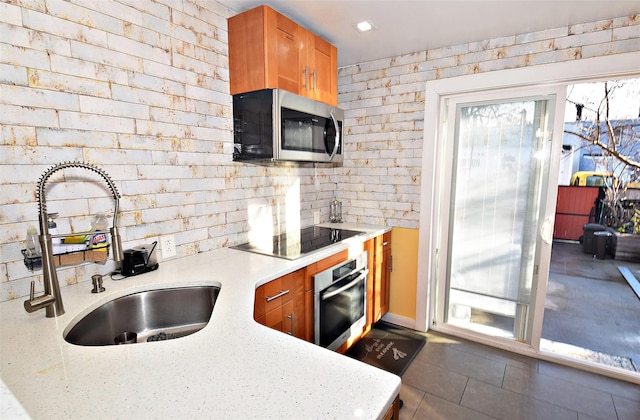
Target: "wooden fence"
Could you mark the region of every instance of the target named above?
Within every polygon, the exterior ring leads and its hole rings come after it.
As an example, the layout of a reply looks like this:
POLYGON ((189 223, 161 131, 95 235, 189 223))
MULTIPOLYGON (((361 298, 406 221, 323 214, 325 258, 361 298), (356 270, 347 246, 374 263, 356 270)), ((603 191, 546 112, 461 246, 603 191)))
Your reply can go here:
POLYGON ((593 223, 596 219, 596 214, 597 202, 600 190, 600 187, 570 186, 559 186, 556 208, 555 222, 553 238, 565 240, 579 240, 583 233, 583 226, 588 223, 593 223))

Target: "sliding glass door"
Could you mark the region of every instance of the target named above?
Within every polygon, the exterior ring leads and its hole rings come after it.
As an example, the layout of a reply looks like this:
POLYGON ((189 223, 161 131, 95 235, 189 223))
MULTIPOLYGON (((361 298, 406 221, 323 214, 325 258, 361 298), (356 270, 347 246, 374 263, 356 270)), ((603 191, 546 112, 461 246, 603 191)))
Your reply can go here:
POLYGON ((446 250, 439 259, 440 301, 438 319, 447 325, 494 337, 499 337, 537 345, 542 321, 536 323, 536 296, 539 285, 546 285, 552 237, 553 206, 546 205, 551 201, 555 202, 555 186, 557 165, 552 163, 553 150, 560 150, 560 145, 554 144, 552 135, 556 96, 507 96, 486 100, 487 96, 469 95, 447 99, 446 120, 447 146, 443 156, 445 177, 451 180, 449 192, 443 187, 441 214, 441 248, 446 250))

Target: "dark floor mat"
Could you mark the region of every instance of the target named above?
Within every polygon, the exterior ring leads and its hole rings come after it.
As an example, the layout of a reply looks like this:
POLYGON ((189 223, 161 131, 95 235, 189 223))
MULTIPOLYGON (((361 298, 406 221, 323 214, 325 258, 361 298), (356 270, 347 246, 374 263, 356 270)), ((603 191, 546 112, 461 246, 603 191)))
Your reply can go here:
POLYGON ((353 358, 395 374, 401 376, 426 342, 426 337, 412 332, 412 331, 399 328, 382 323, 375 324, 370 332, 361 339, 348 350, 346 355, 353 358))

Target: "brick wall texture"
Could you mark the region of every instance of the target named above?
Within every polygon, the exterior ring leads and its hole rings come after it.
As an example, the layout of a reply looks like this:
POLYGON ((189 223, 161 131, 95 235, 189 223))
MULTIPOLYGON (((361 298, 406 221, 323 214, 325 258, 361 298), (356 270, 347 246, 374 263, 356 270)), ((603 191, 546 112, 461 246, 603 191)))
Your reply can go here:
MULTIPOLYGON (((226 18, 233 13, 215 1, 199 0, 8 0, 0 0, 0 301, 27 296, 32 279, 41 291, 41 272, 32 273, 24 266, 21 253, 28 225, 38 226, 36 189, 40 175, 58 162, 76 160, 98 165, 112 177, 120 192, 120 226, 124 248, 152 242, 165 234, 175 234, 178 258, 246 241, 253 229, 277 232, 289 225, 311 226, 314 211, 320 211, 322 222, 328 221, 330 200, 341 199, 346 222, 418 228, 421 182, 421 169, 425 82, 434 79, 640 50, 640 17, 632 16, 441 48, 347 67, 339 69, 339 105, 346 110, 345 163, 341 168, 310 164, 261 166, 232 162, 232 123, 229 87, 226 18)), ((96 211, 112 212, 113 201, 100 179, 78 170, 68 170, 51 179, 47 191, 48 211, 59 213, 58 230, 63 233, 87 230, 96 211)), ((87 281, 94 272, 107 273, 116 266, 110 259, 106 265, 87 264, 58 269, 61 285, 87 281)))

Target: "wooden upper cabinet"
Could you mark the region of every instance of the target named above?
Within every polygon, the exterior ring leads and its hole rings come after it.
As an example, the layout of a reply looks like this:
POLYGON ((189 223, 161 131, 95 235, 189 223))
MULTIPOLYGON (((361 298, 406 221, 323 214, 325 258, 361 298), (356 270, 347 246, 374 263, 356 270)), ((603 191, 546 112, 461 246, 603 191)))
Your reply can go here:
POLYGON ((300 90, 300 79, 299 70, 302 64, 301 47, 304 42, 299 26, 294 22, 283 16, 278 14, 271 10, 267 15, 269 20, 266 26, 267 34, 267 66, 265 70, 268 78, 270 78, 268 87, 275 87, 296 93, 300 90), (275 40, 274 42, 269 42, 269 38, 275 40), (275 25, 270 22, 275 20, 275 25))
POLYGON ((313 97, 318 100, 333 105, 337 105, 337 49, 332 45, 315 34, 308 33, 308 58, 309 68, 312 69, 310 78, 309 89, 313 97))
POLYGON ((337 102, 337 49, 326 41, 270 8, 263 5, 234 16, 228 19, 230 83, 230 94, 235 94, 270 88, 282 89, 336 106, 337 102))

